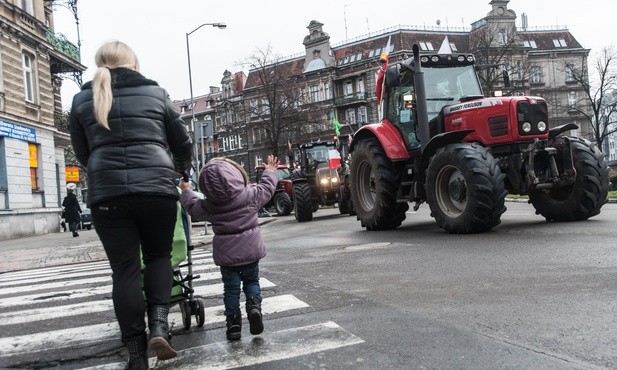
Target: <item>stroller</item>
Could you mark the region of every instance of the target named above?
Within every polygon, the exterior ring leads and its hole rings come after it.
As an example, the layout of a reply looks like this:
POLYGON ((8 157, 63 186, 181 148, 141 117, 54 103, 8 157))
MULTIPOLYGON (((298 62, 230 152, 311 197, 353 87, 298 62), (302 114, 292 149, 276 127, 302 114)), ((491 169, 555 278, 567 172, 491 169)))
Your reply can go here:
MULTIPOLYGON (((201 298, 194 298, 193 280, 200 278, 200 275, 193 275, 193 265, 191 254, 193 247, 190 240, 190 224, 186 212, 179 201, 177 204, 177 220, 174 232, 171 261, 173 270, 173 282, 171 296, 170 306, 178 304, 181 312, 183 325, 184 329, 189 330, 191 326, 192 316, 196 316, 196 322, 198 327, 203 327, 205 320, 204 304, 201 298), (183 267, 187 269, 186 276, 182 272, 183 267)), ((142 259, 142 272, 145 267, 142 259)))

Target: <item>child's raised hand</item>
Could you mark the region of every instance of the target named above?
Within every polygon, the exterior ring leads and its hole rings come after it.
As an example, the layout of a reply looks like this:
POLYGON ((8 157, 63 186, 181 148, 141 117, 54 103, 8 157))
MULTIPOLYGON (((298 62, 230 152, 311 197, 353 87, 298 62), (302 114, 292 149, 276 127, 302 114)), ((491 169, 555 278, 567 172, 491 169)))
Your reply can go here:
POLYGON ((272 155, 268 155, 267 161, 268 162, 264 164, 267 170, 270 170, 276 172, 276 170, 279 164, 277 157, 276 157, 272 155))
POLYGON ((183 190, 191 189, 192 188, 190 180, 189 181, 185 181, 184 178, 180 178, 179 187, 183 190))

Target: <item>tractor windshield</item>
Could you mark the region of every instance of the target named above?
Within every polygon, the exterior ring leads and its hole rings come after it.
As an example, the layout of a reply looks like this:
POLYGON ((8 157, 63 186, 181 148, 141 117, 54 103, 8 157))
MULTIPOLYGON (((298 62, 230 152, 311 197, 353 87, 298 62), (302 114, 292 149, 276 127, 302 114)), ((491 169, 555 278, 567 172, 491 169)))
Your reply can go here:
POLYGON ((441 66, 432 66, 423 68, 426 90, 426 95, 428 115, 429 121, 440 113, 442 106, 454 104, 460 102, 462 97, 477 96, 482 96, 482 92, 474 67, 470 65, 456 67, 450 66, 445 67, 441 66))
POLYGON ((312 172, 321 164, 325 164, 327 167, 329 156, 328 158, 328 153, 330 149, 335 149, 334 146, 319 145, 305 148, 305 159, 306 163, 304 165, 308 172, 312 172))
POLYGON ((277 171, 276 171, 278 179, 290 179, 291 177, 290 171, 289 168, 277 168, 277 171))

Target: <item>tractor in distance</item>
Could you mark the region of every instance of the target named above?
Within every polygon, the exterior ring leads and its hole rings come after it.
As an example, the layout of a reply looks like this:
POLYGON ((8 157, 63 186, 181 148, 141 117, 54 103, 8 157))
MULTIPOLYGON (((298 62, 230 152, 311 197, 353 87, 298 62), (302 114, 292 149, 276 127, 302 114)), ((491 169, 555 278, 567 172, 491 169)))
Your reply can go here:
POLYGON ((351 192, 358 219, 367 230, 393 229, 401 225, 411 202, 416 210, 424 202, 428 203, 432 216, 440 227, 450 233, 472 233, 485 232, 500 224, 502 214, 506 211, 505 198, 508 193, 526 195, 538 214, 550 221, 581 221, 597 215, 606 202, 609 185, 609 171, 603 155, 596 145, 585 139, 563 134, 578 127, 574 123, 550 128, 546 101, 542 97, 520 96, 484 97, 474 65, 476 60, 472 54, 454 54, 450 51, 420 55, 418 44, 412 47, 414 57, 387 67, 387 56, 382 71, 384 85, 377 86, 378 100, 383 93, 381 122, 364 126, 355 132, 351 146, 351 192))
MULTIPOLYGON (((279 164, 276 171, 278 179, 274 195, 264 207, 266 209, 274 208, 278 216, 286 216, 290 214, 293 209, 293 195, 291 175, 289 166, 284 164, 279 164)), ((262 174, 265 169, 265 165, 259 165, 255 167, 255 175, 256 181, 260 180, 262 174)))
POLYGON ((312 221, 314 212, 321 206, 338 204, 341 214, 354 214, 351 200, 349 182, 349 167, 346 162, 341 163, 341 157, 335 141, 322 141, 298 145, 300 155, 299 168, 295 168, 292 173, 294 214, 298 222, 312 221))

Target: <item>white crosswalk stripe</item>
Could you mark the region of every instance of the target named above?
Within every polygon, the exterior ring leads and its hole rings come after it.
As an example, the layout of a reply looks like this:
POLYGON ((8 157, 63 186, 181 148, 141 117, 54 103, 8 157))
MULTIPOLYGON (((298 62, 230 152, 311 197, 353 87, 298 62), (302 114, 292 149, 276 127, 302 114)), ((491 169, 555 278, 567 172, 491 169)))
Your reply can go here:
MULTIPOLYGON (((64 350, 85 349, 106 341, 120 340, 119 328, 113 314, 111 269, 106 261, 102 261, 63 266, 19 271, 0 274, 0 358, 1 366, 23 354, 26 347, 31 354, 41 351, 60 353, 64 350), (35 325, 43 322, 41 331, 20 335, 13 335, 17 331, 9 329, 24 325, 35 325), (88 317, 87 325, 76 325, 72 318, 77 316, 88 317), (54 330, 44 329, 55 322, 54 330), (67 326, 58 329, 58 322, 67 326), (11 331, 12 336, 5 336, 11 331)), ((269 347, 263 349, 263 354, 258 356, 253 352, 248 356, 241 350, 237 353, 217 353, 221 345, 216 343, 180 350, 181 357, 190 358, 190 362, 170 363, 171 368, 182 368, 191 362, 191 368, 230 368, 274 361, 359 343, 363 341, 331 321, 307 326, 263 334, 269 347), (292 349, 287 338, 301 336, 306 333, 306 341, 292 349)), ((218 267, 213 264, 211 252, 199 251, 193 253, 193 275, 200 275, 199 279, 193 280, 194 296, 198 298, 222 297, 223 288, 218 267)), ((278 313, 289 313, 309 307, 309 305, 290 294, 265 295, 262 305, 264 317, 278 313)), ((224 326, 225 320, 223 304, 205 307, 204 326, 224 326)), ((173 331, 182 330, 183 320, 179 305, 175 303, 170 309, 169 321, 173 331)), ((265 293, 277 285, 262 276, 259 282, 265 293)), ((113 369, 125 367, 123 363, 106 365, 97 368, 113 369)), ((180 270, 185 276, 187 272, 186 265, 181 264, 180 270)))

